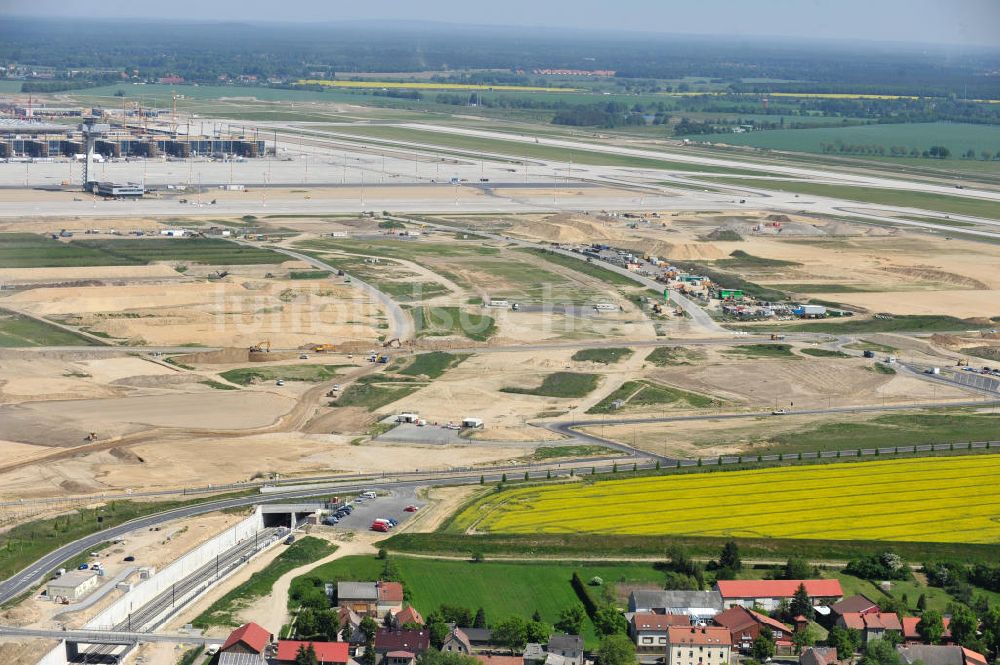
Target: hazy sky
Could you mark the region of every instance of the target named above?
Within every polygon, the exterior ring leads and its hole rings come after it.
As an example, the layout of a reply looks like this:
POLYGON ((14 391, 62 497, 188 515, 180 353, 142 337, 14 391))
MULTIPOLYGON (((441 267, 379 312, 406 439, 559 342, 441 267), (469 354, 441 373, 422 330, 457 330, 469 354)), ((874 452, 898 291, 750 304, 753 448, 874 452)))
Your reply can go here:
POLYGON ((370 2, 334 0, 135 0, 0 0, 0 21, 3 14, 56 16, 131 17, 168 17, 178 19, 230 19, 256 21, 274 20, 319 22, 364 19, 422 20, 472 24, 514 25, 651 31, 666 33, 725 34, 811 38, 848 38, 883 41, 992 45, 1000 47, 1000 0, 375 0, 370 2))

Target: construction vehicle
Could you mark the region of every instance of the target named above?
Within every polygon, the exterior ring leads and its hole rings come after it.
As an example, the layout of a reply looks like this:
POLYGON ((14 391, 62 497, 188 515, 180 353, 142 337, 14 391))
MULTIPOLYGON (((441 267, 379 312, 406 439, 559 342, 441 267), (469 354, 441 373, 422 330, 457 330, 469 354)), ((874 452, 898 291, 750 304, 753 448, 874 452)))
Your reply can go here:
POLYGON ((335 345, 326 343, 321 344, 317 344, 312 347, 312 351, 316 353, 322 353, 333 352, 335 349, 335 345))
POLYGON ((390 361, 390 357, 386 355, 379 355, 377 361, 377 363, 382 364, 386 364, 390 361))
POLYGON ((969 366, 969 362, 968 359, 959 359, 957 363, 957 366, 969 366))
POLYGON ((393 338, 383 343, 383 348, 399 348, 401 345, 399 338, 393 338))
POLYGON ((772 333, 769 338, 773 341, 778 341, 786 339, 784 334, 772 333))
POLYGON ((256 344, 249 347, 249 352, 254 353, 259 353, 264 352, 269 353, 271 349, 271 342, 269 339, 260 342, 256 344))

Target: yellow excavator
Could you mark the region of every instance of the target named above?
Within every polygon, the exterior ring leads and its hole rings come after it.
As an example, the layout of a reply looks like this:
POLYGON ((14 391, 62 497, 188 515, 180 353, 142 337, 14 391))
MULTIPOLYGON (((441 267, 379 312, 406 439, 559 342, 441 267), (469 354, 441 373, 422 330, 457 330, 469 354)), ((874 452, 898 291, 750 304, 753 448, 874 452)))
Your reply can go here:
POLYGON ((265 352, 269 353, 271 349, 271 342, 269 339, 260 342, 256 344, 249 347, 249 351, 252 353, 258 353, 265 352))

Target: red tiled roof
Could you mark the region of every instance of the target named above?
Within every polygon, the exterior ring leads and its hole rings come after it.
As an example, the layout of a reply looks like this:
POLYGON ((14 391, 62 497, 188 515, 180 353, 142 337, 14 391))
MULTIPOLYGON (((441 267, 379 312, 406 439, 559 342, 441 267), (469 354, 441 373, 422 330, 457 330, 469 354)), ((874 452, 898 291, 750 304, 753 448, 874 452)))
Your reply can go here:
POLYGON ((860 615, 862 618, 866 628, 872 629, 895 630, 901 630, 902 628, 898 615, 894 613, 869 613, 860 615))
POLYGON ((255 623, 251 622, 241 626, 233 631, 226 640, 220 650, 224 652, 238 643, 242 643, 257 653, 262 653, 270 640, 270 634, 265 628, 255 623))
POLYGON ((689 627, 691 624, 690 618, 686 615, 664 615, 652 613, 636 613, 633 617, 633 625, 636 631, 666 631, 669 627, 674 626, 689 627))
POLYGON ((395 651, 391 651, 386 654, 387 657, 392 658, 408 658, 412 659, 417 656, 412 652, 403 650, 397 650, 395 651))
MULTIPOLYGON (((920 641, 921 637, 917 629, 917 625, 920 621, 920 617, 902 617, 900 620, 904 639, 920 641)), ((950 624, 950 617, 943 617, 942 621, 944 629, 943 638, 950 638, 951 636, 949 628, 950 624)))
POLYGON ((731 631, 743 630, 756 623, 766 625, 771 628, 789 634, 793 632, 792 628, 772 618, 738 605, 713 617, 713 621, 731 631))
POLYGON ((429 648, 430 640, 428 631, 407 629, 395 630, 379 627, 376 633, 375 640, 375 647, 377 651, 384 651, 405 650, 421 654, 429 648))
POLYGON ((724 646, 731 646, 731 637, 730 632, 727 628, 717 627, 693 627, 689 628, 679 627, 668 627, 668 643, 672 645, 685 644, 709 646, 715 645, 724 646))
POLYGON ((847 629, 863 630, 865 627, 865 623, 862 614, 855 612, 847 612, 842 615, 841 619, 847 629))
POLYGON ((398 624, 402 625, 408 623, 415 623, 423 626, 425 622, 423 618, 417 610, 411 606, 408 606, 395 614, 395 618, 398 624))
POLYGON ((378 582, 378 597, 379 601, 388 602, 403 602, 404 596, 403 585, 397 582, 378 582))
POLYGON ((962 647, 963 656, 965 665, 987 665, 987 660, 984 655, 966 648, 962 647))
POLYGON ((729 598, 792 598, 799 586, 804 585, 810 597, 841 597, 843 593, 839 580, 833 579, 818 579, 816 580, 721 580, 716 582, 716 586, 724 599, 729 598))
POLYGON ((320 665, 331 663, 347 663, 349 659, 348 652, 348 642, 310 642, 294 640, 279 640, 276 658, 279 662, 290 662, 294 663, 299 647, 304 645, 307 649, 310 643, 313 647, 320 665))
POLYGON ((520 656, 488 655, 479 654, 475 654, 472 656, 485 665, 524 665, 524 658, 520 656))

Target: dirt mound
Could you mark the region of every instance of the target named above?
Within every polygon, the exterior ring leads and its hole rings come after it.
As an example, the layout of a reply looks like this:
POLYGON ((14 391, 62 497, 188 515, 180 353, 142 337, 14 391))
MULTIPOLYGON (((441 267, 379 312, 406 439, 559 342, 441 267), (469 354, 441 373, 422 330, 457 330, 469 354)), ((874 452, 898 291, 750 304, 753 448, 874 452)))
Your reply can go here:
POLYGON ((766 217, 767 221, 783 223, 789 223, 792 221, 788 216, 781 214, 771 214, 766 217))
POLYGON ((937 333, 931 336, 931 342, 935 345, 949 348, 961 346, 962 341, 958 336, 937 333))
POLYGON ((144 463, 144 459, 129 450, 116 447, 108 450, 109 454, 121 462, 129 464, 140 464, 144 463))
POLYGON ((230 364, 248 362, 250 358, 250 354, 248 348, 225 348, 215 351, 190 353, 175 357, 176 361, 185 364, 203 364, 207 365, 216 364, 230 364))
POLYGON ((978 290, 989 290, 989 286, 978 280, 954 273, 947 272, 930 266, 887 266, 882 268, 883 271, 921 281, 944 284, 978 290))
POLYGON ((519 220, 513 224, 510 229, 511 235, 521 235, 552 242, 567 243, 587 243, 599 240, 617 241, 622 238, 621 234, 612 228, 603 224, 600 220, 587 216, 562 213, 549 216, 540 221, 519 220))
POLYGON ((715 245, 708 243, 672 243, 660 241, 655 241, 651 243, 626 243, 624 247, 666 259, 683 260, 714 260, 726 258, 728 254, 715 245))
POLYGON ((1000 346, 977 346, 963 349, 962 352, 978 357, 994 361, 1000 361, 1000 346))

